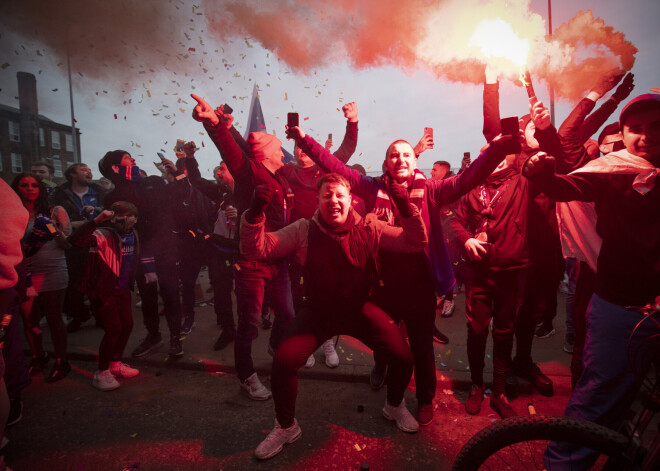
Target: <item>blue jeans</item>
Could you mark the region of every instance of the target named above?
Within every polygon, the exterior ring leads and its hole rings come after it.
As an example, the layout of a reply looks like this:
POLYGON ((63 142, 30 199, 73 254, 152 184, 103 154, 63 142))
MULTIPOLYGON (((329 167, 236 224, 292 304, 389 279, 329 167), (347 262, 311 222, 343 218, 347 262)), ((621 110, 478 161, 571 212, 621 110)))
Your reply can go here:
POLYGON ((283 338, 284 332, 294 316, 294 311, 287 260, 281 260, 273 263, 267 262, 239 260, 235 265, 235 285, 238 321, 234 347, 236 369, 239 380, 243 381, 255 372, 251 355, 251 346, 258 333, 258 322, 261 316, 261 311, 264 295, 267 294, 270 304, 274 311, 275 315, 269 343, 273 350, 276 350, 283 338))
MULTIPOLYGON (((641 363, 645 356, 643 343, 653 335, 658 335, 658 328, 651 319, 643 322, 629 341, 632 331, 644 316, 640 313, 609 302, 593 294, 587 313, 587 332, 583 357, 584 369, 566 408, 565 416, 588 420, 616 430, 620 425, 639 388, 640 382, 634 371, 643 372, 645 365, 641 363), (629 353, 637 360, 634 369, 630 366, 628 359, 629 353)), ((545 469, 586 469, 592 466, 599 456, 591 450, 564 443, 550 442, 544 456, 545 469)))

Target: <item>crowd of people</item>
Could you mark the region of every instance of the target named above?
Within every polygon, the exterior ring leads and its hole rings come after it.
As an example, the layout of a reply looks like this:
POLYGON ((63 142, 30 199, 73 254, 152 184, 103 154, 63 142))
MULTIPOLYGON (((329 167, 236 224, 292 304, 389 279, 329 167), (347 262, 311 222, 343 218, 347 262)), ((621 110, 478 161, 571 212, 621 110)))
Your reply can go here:
MULTIPOLYGON (((660 189, 655 187, 660 165, 660 94, 643 94, 629 101, 596 140, 591 139, 635 88, 632 74, 602 78, 556 130, 543 103, 531 96, 528 112, 510 129, 500 117, 498 75, 487 67, 483 98, 483 132, 486 144, 473 162, 467 152, 456 175, 447 161, 434 162, 429 178, 418 169, 420 156, 434 145, 430 129, 415 146, 399 138, 387 146, 381 177, 366 176, 360 164, 347 165, 358 145, 358 104, 343 105, 346 129, 341 145, 333 152, 331 138, 321 146, 298 125, 286 126, 286 136, 295 142, 295 162, 284 164, 281 140, 264 132, 252 132, 245 140, 234 127, 231 111, 194 95, 193 118, 202 124, 222 158, 212 180, 201 178, 194 142, 181 142, 175 163, 162 156, 161 175, 148 177, 126 150, 108 151, 97 164, 103 179, 96 185, 90 167, 78 162, 65 170, 66 183, 53 184, 53 168, 46 162, 35 163, 30 174, 18 174, 11 185, 0 186, 7 229, 1 242, 3 378, 0 388, 0 423, 12 425, 20 415, 20 392, 54 360, 46 381, 56 383, 72 370, 67 358, 67 336, 93 317, 104 332, 92 385, 103 392, 120 388, 119 380, 140 374, 123 360, 133 325, 131 289, 137 285, 146 335, 130 355, 144 357, 162 343, 158 295, 162 298, 171 358, 183 356, 183 339, 195 326, 195 283, 204 264, 208 267, 220 335, 213 348, 221 351, 233 344, 237 384, 251 400, 275 400, 275 427, 254 451, 258 459, 269 459, 302 435, 295 413, 298 369, 314 366, 314 352, 321 347, 327 367, 337 368, 336 335, 352 335, 373 350, 372 388, 388 387, 382 415, 409 434, 432 422, 437 383, 433 343, 450 341, 436 326, 436 316, 452 316, 458 287, 465 287, 467 354, 472 385, 464 407, 468 414, 479 414, 487 387, 484 375, 488 334, 493 333, 493 373, 489 407, 503 419, 518 415, 509 402, 521 377, 545 397, 554 395, 554 384, 532 359, 534 340, 553 336, 558 290, 564 275, 568 280, 565 350, 571 354, 572 394, 565 414, 617 428, 639 384, 627 361, 628 340, 639 319, 660 306, 660 189), (270 391, 259 378, 252 362, 252 344, 265 311, 274 313, 268 348, 273 357, 270 391), (54 349, 52 357, 44 352, 39 322, 45 315, 54 349), (417 413, 411 413, 402 396, 414 374, 417 413), (27 365, 23 358, 19 318, 32 356, 27 365), (594 113, 595 103, 613 89, 614 93, 594 113)), ((569 462, 584 469, 596 459, 590 451, 552 443, 543 457, 547 468, 569 462)), ((654 332, 636 331, 638 344, 654 332)))

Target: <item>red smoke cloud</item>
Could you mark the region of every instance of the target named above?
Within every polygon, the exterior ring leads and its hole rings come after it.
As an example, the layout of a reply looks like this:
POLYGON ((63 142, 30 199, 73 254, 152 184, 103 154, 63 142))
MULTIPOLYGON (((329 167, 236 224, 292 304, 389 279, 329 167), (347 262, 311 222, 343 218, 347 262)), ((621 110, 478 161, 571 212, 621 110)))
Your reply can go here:
POLYGON ((573 19, 557 28, 552 38, 545 37, 546 27, 542 17, 529 10, 529 0, 496 0, 486 3, 475 0, 445 0, 440 2, 384 0, 343 1, 329 2, 318 0, 307 1, 273 0, 266 2, 255 0, 230 0, 223 2, 204 0, 210 32, 222 39, 247 36, 255 38, 267 49, 272 51, 291 68, 299 72, 310 73, 313 69, 346 60, 358 69, 384 65, 393 65, 410 72, 415 68, 432 70, 437 76, 456 82, 480 83, 483 79, 484 64, 487 59, 468 45, 471 34, 482 19, 502 18, 531 43, 531 50, 528 64, 535 80, 542 79, 553 85, 558 96, 573 100, 577 99, 604 75, 631 70, 637 50, 621 33, 616 32, 601 19, 594 19, 592 11, 578 12, 573 19))
POLYGON ((318 68, 344 62, 358 69, 390 65, 410 73, 416 70, 430 70, 440 78, 456 82, 481 83, 487 57, 470 43, 471 36, 482 20, 500 18, 510 24, 515 32, 530 43, 528 66, 535 82, 541 79, 553 85, 558 95, 572 100, 581 97, 601 76, 631 70, 637 50, 620 32, 616 32, 601 19, 594 19, 592 11, 580 12, 569 22, 558 27, 551 38, 547 38, 544 19, 529 9, 529 0, 445 0, 432 2, 428 0, 337 0, 333 2, 322 0, 204 0, 197 5, 189 1, 127 0, 64 0, 53 2, 22 0, 0 3, 1 46, 5 47, 14 36, 21 36, 42 44, 48 53, 56 54, 63 63, 68 46, 74 73, 116 84, 126 89, 142 86, 147 90, 149 79, 177 81, 188 75, 187 81, 212 79, 211 73, 230 69, 203 41, 211 36, 224 40, 254 38, 296 72, 309 73, 318 68))

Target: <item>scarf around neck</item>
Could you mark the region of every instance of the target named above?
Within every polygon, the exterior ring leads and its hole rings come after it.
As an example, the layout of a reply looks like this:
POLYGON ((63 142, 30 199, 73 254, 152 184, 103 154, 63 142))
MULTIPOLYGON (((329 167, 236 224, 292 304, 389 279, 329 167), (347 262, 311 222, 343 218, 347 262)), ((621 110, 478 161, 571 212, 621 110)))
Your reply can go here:
POLYGON ((117 176, 120 181, 136 181, 141 179, 140 170, 138 166, 112 165, 112 170, 117 176))
POLYGON ((657 175, 660 174, 660 168, 655 167, 652 163, 641 157, 629 153, 625 148, 605 155, 589 162, 582 167, 572 172, 571 174, 584 173, 634 174, 637 174, 632 184, 633 189, 640 194, 644 195, 654 188, 654 182, 657 175))
POLYGON ((321 217, 318 210, 313 218, 324 231, 332 236, 339 242, 341 247, 351 264, 358 267, 364 267, 367 261, 369 250, 369 242, 365 226, 360 217, 351 206, 346 222, 339 226, 331 226, 321 217))
MULTIPOLYGON (((392 226, 400 226, 399 214, 387 191, 388 185, 391 179, 390 175, 386 173, 378 180, 379 188, 374 206, 371 212, 375 214, 381 220, 386 222, 392 226)), ((420 170, 416 169, 410 179, 403 184, 408 188, 408 192, 410 201, 421 210, 426 188, 426 176, 420 170)))

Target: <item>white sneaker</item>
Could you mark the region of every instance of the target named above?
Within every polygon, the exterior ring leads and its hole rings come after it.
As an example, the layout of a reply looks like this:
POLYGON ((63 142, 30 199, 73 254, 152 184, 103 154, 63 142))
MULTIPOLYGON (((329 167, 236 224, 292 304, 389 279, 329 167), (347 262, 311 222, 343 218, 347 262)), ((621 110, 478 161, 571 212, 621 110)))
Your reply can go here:
POLYGON ((315 358, 313 354, 308 357, 308 358, 305 365, 306 368, 312 368, 315 364, 315 358))
POLYGON ((404 398, 398 407, 391 406, 387 401, 382 411, 384 417, 389 420, 395 421, 399 429, 405 432, 418 432, 419 424, 408 410, 405 403, 405 399, 404 398))
POLYGON ((335 349, 334 338, 330 338, 323 343, 322 348, 325 355, 325 362, 326 366, 330 368, 336 368, 339 364, 339 359, 337 353, 335 349))
POLYGON ((122 362, 117 361, 115 362, 110 362, 110 371, 115 378, 131 378, 136 376, 139 374, 139 370, 133 368, 126 364, 122 362))
POLYGON ((274 428, 262 442, 258 446, 255 451, 256 458, 261 459, 267 459, 272 457, 279 453, 283 448, 284 445, 295 442, 300 438, 302 433, 300 428, 296 419, 294 419, 294 422, 290 428, 283 429, 276 420, 274 428))
POLYGON ((445 300, 442 307, 441 316, 442 318, 446 318, 451 317, 453 313, 455 308, 455 304, 454 300, 449 301, 445 300))
POLYGON ((93 386, 102 391, 109 391, 114 390, 120 387, 120 384, 115 378, 109 369, 106 370, 96 371, 92 382, 93 386))
POLYGON ((241 388, 246 392, 251 399, 256 400, 265 400, 269 399, 272 395, 270 391, 262 384, 258 377, 256 372, 249 377, 244 381, 240 383, 241 388))

